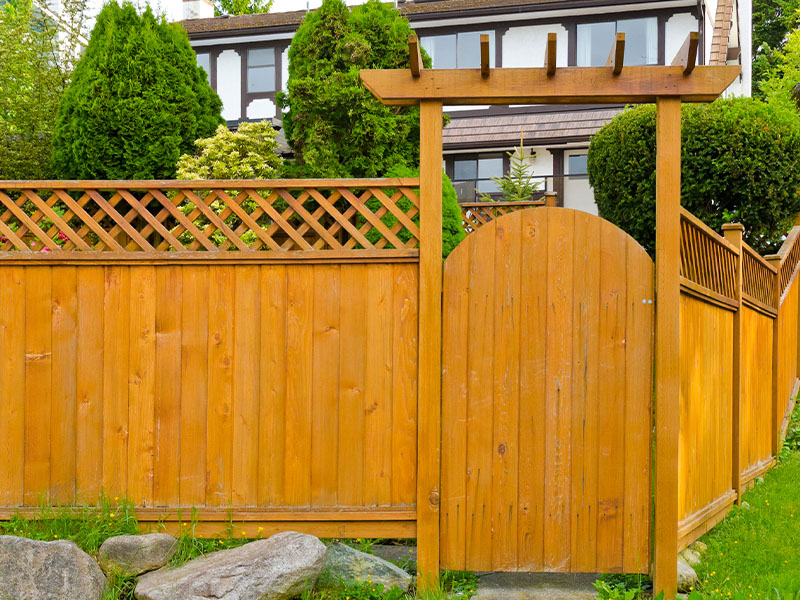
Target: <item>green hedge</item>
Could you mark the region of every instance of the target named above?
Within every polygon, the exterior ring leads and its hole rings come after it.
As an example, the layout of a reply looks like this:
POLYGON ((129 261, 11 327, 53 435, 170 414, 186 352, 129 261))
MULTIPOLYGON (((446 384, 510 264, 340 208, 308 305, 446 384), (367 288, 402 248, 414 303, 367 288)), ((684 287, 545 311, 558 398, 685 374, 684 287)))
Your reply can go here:
MULTIPOLYGON (((710 104, 684 105, 682 114, 681 201, 683 206, 717 231, 726 222, 741 222, 745 227, 745 241, 761 253, 776 251, 800 209, 800 117, 793 111, 771 106, 751 99, 723 99, 710 104)), ((588 156, 589 181, 593 188, 600 215, 614 223, 630 234, 651 253, 655 246, 655 176, 656 154, 655 131, 656 117, 655 106, 649 105, 625 110, 597 133, 592 140, 588 156)))

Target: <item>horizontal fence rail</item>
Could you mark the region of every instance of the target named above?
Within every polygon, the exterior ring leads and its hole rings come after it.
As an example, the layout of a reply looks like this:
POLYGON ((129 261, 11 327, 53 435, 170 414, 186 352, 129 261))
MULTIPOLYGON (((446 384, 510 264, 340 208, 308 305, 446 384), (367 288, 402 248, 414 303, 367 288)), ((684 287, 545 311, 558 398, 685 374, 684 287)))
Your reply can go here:
POLYGON ((0 183, 0 252, 64 251, 171 252, 275 251, 377 249, 411 249, 419 246, 419 216, 418 178, 391 179, 337 180, 77 181, 32 181, 0 183))
POLYGON ((709 291, 722 302, 731 304, 736 301, 736 262, 739 251, 687 210, 681 209, 681 284, 695 291, 709 291))
POLYGON ((463 226, 466 233, 471 233, 486 224, 503 215, 530 207, 551 206, 556 206, 556 195, 551 192, 545 192, 542 198, 537 200, 510 202, 494 201, 460 202, 463 226))

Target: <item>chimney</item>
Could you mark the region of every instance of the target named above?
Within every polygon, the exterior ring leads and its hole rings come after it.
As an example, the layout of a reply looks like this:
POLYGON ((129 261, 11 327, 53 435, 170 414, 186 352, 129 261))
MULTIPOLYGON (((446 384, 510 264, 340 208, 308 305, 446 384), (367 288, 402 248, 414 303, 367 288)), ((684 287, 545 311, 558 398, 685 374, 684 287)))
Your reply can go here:
POLYGON ((210 0, 183 0, 183 20, 193 19, 210 18, 214 17, 214 6, 210 0))

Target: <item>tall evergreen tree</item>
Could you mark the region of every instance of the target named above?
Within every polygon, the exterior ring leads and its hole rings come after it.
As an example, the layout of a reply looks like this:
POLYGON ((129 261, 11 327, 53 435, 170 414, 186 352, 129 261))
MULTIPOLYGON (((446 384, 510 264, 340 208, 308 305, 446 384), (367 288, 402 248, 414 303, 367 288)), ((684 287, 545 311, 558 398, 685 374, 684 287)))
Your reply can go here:
POLYGON ((209 84, 204 70, 196 64, 196 59, 185 32, 180 26, 155 17, 148 7, 141 16, 129 2, 121 5, 111 2, 105 6, 99 15, 84 56, 77 65, 71 82, 60 104, 53 145, 53 167, 59 177, 79 179, 144 179, 173 177, 179 155, 192 151, 195 139, 212 136, 221 119, 221 101, 209 84))

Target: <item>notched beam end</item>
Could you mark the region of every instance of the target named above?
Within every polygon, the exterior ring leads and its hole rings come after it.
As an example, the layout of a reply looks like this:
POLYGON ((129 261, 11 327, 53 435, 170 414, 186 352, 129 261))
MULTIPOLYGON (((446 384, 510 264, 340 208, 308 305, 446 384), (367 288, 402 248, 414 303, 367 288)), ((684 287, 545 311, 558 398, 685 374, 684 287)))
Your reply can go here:
POLYGON ((489 34, 481 34, 480 39, 481 72, 481 77, 485 79, 489 77, 490 69, 489 44, 489 34))
POLYGON ((673 66, 682 66, 684 75, 690 75, 696 66, 699 41, 699 32, 690 32, 675 57, 672 63, 673 66))
POLYGON ((412 33, 413 34, 409 34, 408 43, 409 47, 410 67, 413 78, 417 78, 420 77, 421 72, 424 67, 421 55, 419 41, 416 35, 412 33))
POLYGON ((622 71, 624 63, 625 33, 617 33, 606 64, 607 67, 611 67, 613 75, 619 75, 622 71))
POLYGON ((552 33, 548 33, 545 57, 545 67, 548 78, 554 76, 556 71, 557 45, 557 34, 553 32, 552 33))

